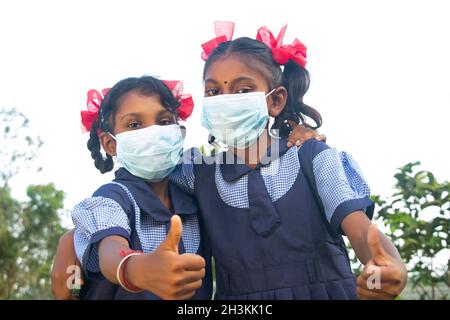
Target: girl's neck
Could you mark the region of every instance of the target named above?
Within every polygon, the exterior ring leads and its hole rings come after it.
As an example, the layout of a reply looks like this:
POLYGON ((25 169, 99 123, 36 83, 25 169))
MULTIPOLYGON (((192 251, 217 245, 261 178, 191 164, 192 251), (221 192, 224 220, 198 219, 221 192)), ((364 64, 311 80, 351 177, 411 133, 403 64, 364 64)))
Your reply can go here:
POLYGON ((148 185, 159 199, 164 206, 172 213, 173 209, 170 197, 169 190, 169 182, 167 178, 165 178, 165 179, 159 182, 149 182, 148 185))
POLYGON ((266 153, 268 149, 271 145, 271 137, 269 134, 268 130, 264 130, 263 134, 260 135, 254 143, 245 149, 241 149, 233 148, 232 151, 239 158, 244 160, 245 164, 250 168, 255 169, 257 165, 261 160, 266 153))

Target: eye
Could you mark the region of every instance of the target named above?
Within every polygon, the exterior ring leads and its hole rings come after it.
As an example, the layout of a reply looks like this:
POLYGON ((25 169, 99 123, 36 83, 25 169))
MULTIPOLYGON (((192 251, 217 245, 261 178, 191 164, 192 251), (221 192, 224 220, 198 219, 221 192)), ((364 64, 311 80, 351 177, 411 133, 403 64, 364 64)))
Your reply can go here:
POLYGON ((128 128, 133 129, 138 129, 140 127, 140 123, 136 121, 134 121, 130 122, 127 126, 128 128))
POLYGON ((247 88, 241 88, 238 90, 237 91, 238 94, 241 94, 250 92, 254 89, 250 88, 246 87, 247 88))
POLYGON ((218 94, 220 92, 217 89, 213 88, 209 89, 206 89, 205 92, 205 96, 213 96, 218 94))
POLYGON ((164 126, 174 124, 174 119, 167 118, 163 118, 165 119, 161 119, 159 122, 159 125, 164 126))

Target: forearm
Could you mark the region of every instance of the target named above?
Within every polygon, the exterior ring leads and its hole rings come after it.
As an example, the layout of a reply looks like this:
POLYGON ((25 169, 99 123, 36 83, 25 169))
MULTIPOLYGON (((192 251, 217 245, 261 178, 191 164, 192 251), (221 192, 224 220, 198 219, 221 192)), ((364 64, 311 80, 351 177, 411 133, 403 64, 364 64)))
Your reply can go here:
MULTIPOLYGON (((126 272, 124 276, 130 283, 140 288, 153 292, 154 283, 158 282, 158 274, 162 272, 158 268, 158 261, 154 261, 152 253, 148 253, 128 258, 126 272), (157 270, 153 270, 155 266, 157 270)), ((130 250, 128 242, 125 238, 118 236, 111 236, 104 239, 100 242, 98 253, 99 257, 100 270, 106 279, 115 284, 119 284, 117 277, 117 270, 121 261, 125 258, 119 254, 123 250, 130 250)))
POLYGON ((123 250, 128 250, 129 246, 128 242, 125 238, 118 236, 109 236, 102 240, 99 245, 98 250, 100 269, 101 272, 106 279, 115 284, 118 284, 117 275, 117 269, 120 263, 123 258, 119 253, 123 250))
MULTIPOLYGON (((67 284, 67 280, 69 279, 69 274, 67 273, 70 267, 74 265, 79 265, 76 255, 74 247, 74 230, 70 230, 63 235, 60 239, 58 245, 52 269, 51 275, 51 279, 52 291, 56 299, 64 299, 64 300, 73 298, 70 290, 67 284)), ((79 276, 82 276, 81 271, 79 276)))
MULTIPOLYGON (((348 238, 357 257, 361 263, 366 264, 371 259, 371 255, 367 240, 367 232, 371 223, 363 211, 356 211, 345 218, 341 225, 342 228, 348 238)), ((385 251, 392 257, 401 262, 402 261, 398 251, 391 241, 381 232, 379 231, 380 241, 385 251)))

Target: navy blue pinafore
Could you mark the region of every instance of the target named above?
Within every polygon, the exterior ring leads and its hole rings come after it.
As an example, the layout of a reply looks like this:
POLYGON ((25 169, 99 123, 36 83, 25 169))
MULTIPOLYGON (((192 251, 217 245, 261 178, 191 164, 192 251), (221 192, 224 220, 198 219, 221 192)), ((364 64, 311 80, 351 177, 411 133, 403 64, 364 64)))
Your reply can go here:
MULTIPOLYGON (((261 175, 261 163, 254 170, 243 164, 230 164, 210 165, 206 164, 194 166, 195 182, 195 193, 202 213, 205 226, 208 231, 216 269, 216 299, 356 299, 356 287, 347 253, 340 235, 332 231, 317 200, 315 187, 309 183, 312 161, 317 153, 328 147, 314 140, 310 140, 299 149, 300 163, 310 163, 301 166, 296 179, 289 191, 276 201, 272 202, 261 175), (247 175, 249 208, 236 208, 225 203, 218 192, 216 182, 218 171, 227 181, 235 181, 247 175)), ((280 142, 279 158, 288 151, 285 140, 280 142)), ((370 200, 365 200, 365 204, 370 204, 370 200)), ((270 151, 265 155, 270 157, 270 151)), ((224 152, 222 160, 226 157, 224 152)))
MULTIPOLYGON (((153 202, 149 195, 148 187, 143 180, 132 175, 126 170, 122 168, 116 172, 116 178, 112 184, 105 185, 95 192, 93 196, 99 196, 112 199, 118 203, 126 213, 129 219, 131 232, 128 238, 130 249, 143 251, 142 244, 136 229, 136 220, 137 210, 141 210, 142 214, 146 214, 153 209, 152 207, 159 206, 153 213, 158 215, 158 220, 166 223, 166 234, 169 230, 171 213, 155 200, 156 196, 153 197, 153 202), (140 202, 144 208, 139 208, 136 200, 141 196, 140 202)), ((159 300, 159 297, 148 291, 144 291, 140 293, 130 293, 121 287, 110 282, 99 272, 88 271, 83 262, 85 280, 80 293, 80 299, 113 300, 159 300)), ((208 238, 203 232, 202 222, 199 219, 200 229, 200 243, 197 254, 203 256, 206 262, 206 274, 204 278, 202 287, 196 291, 195 295, 190 299, 199 300, 210 300, 212 295, 211 251, 208 242, 208 238)), ((175 185, 169 182, 169 189, 174 207, 189 207, 190 211, 194 210, 193 214, 198 214, 198 209, 195 200, 189 195, 185 193, 175 185)), ((93 236, 87 249, 83 261, 88 260, 90 255, 95 254, 99 240, 107 235, 99 233, 97 236, 93 236)), ((179 244, 179 254, 185 253, 185 248, 182 238, 179 244)), ((120 230, 107 230, 108 233, 121 235, 120 230)), ((184 221, 184 215, 180 214, 182 221, 184 221)))

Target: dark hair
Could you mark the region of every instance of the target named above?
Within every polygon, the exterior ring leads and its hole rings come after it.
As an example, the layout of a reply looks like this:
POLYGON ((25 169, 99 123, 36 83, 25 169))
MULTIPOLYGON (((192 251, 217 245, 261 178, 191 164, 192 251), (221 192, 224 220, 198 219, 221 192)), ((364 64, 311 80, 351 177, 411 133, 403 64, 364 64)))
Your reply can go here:
POLYGON ((271 129, 280 129, 280 135, 285 137, 289 134, 290 129, 286 124, 286 120, 291 120, 297 123, 300 121, 307 126, 316 129, 320 127, 322 123, 322 119, 320 113, 303 102, 303 97, 309 88, 310 78, 308 71, 290 59, 282 70, 280 65, 273 59, 271 50, 267 45, 260 41, 245 37, 242 37, 234 40, 223 42, 213 50, 213 52, 209 55, 204 67, 203 77, 205 77, 207 69, 215 62, 219 59, 231 55, 238 55, 246 60, 246 63, 259 70, 262 75, 266 78, 271 89, 281 85, 285 87, 288 94, 285 108, 275 119, 275 121, 271 129), (306 123, 305 115, 315 121, 315 127, 306 123))
POLYGON ((134 91, 146 96, 158 96, 162 105, 167 109, 176 115, 176 110, 179 105, 179 103, 167 86, 160 80, 150 76, 145 76, 138 78, 131 78, 123 79, 113 86, 105 96, 100 106, 99 117, 94 123, 90 132, 90 137, 87 143, 87 148, 91 151, 91 156, 94 160, 95 167, 103 173, 113 170, 114 164, 111 156, 107 154, 105 159, 101 152, 101 146, 98 132, 108 132, 113 133, 115 125, 114 120, 115 115, 123 97, 128 93, 134 91))

